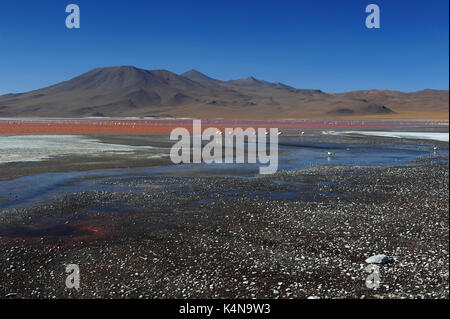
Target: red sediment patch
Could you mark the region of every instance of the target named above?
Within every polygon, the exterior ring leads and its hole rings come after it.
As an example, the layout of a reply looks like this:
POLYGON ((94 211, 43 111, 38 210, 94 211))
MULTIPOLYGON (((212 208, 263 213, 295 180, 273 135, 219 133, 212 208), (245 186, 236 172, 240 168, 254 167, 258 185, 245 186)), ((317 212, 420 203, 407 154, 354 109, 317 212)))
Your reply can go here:
POLYGON ((25 244, 42 243, 48 245, 58 244, 58 246, 68 246, 83 242, 90 241, 111 236, 116 233, 111 226, 111 222, 109 218, 96 218, 94 219, 74 224, 58 224, 45 226, 27 225, 14 225, 0 228, 0 239, 4 242, 19 241, 25 244))
MULTIPOLYGON (((192 120, 103 120, 79 119, 77 120, 0 120, 0 134, 107 134, 130 135, 159 135, 168 134, 174 129, 178 127, 183 127, 192 131, 192 120)), ((219 129, 239 127, 245 128, 249 127, 258 128, 301 129, 341 129, 379 127, 396 127, 433 126, 448 125, 448 120, 434 121, 422 121, 412 120, 408 121, 392 120, 334 120, 274 121, 234 121, 206 120, 202 122, 202 128, 213 127, 219 129)))

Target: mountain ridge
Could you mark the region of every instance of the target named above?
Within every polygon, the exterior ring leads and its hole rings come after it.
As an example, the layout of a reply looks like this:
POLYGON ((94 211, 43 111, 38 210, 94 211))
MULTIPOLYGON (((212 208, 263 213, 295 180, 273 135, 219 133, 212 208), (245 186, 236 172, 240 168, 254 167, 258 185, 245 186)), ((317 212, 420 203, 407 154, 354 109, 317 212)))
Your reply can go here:
POLYGON ((426 89, 410 93, 391 90, 363 90, 341 93, 329 93, 313 89, 298 89, 279 82, 270 82, 252 77, 226 81, 216 80, 196 70, 192 70, 179 74, 166 70, 147 70, 129 66, 114 66, 116 67, 96 68, 71 79, 43 88, 27 92, 0 96, 0 117, 71 117, 100 116, 149 116, 238 119, 289 119, 380 116, 393 117, 448 117, 448 90, 438 90, 426 89))

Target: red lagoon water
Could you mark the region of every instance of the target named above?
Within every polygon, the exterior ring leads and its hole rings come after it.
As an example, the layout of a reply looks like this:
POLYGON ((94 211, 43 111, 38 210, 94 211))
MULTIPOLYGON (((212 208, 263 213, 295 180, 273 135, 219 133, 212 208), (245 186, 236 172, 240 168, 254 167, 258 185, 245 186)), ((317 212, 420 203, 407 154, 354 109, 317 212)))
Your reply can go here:
MULTIPOLYGON (((130 120, 108 119, 52 119, 20 120, 0 120, 0 134, 103 134, 150 135, 169 134, 174 128, 181 127, 192 130, 192 120, 130 120)), ((312 120, 278 121, 218 120, 205 120, 201 122, 203 128, 210 127, 214 127, 219 129, 239 127, 246 129, 247 127, 260 128, 299 129, 303 130, 326 129, 351 129, 409 127, 431 127, 448 126, 449 120, 312 120)))

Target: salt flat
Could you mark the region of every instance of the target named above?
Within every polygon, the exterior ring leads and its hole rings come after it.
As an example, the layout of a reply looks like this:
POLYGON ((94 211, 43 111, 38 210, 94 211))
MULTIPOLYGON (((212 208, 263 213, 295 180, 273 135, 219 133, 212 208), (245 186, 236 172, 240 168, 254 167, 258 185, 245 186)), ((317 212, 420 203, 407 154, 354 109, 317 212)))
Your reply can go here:
POLYGON ((155 148, 150 146, 135 146, 115 144, 108 144, 96 139, 84 136, 76 135, 14 135, 10 136, 6 135, 0 136, 0 163, 25 162, 33 162, 40 161, 60 156, 66 156, 72 154, 80 154, 92 156, 103 154, 129 154, 139 150, 146 150, 155 148))

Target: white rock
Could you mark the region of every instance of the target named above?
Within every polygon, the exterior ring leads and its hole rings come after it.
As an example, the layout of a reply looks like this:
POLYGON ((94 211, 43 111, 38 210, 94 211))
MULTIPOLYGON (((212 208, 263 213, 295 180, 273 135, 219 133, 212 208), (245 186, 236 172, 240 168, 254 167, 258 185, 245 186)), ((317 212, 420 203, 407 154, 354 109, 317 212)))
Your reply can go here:
POLYGON ((310 296, 306 299, 320 299, 320 297, 316 296, 310 296))
POLYGON ((370 257, 365 260, 366 263, 373 264, 386 264, 389 260, 389 259, 386 255, 382 254, 378 254, 380 255, 375 255, 370 257))

